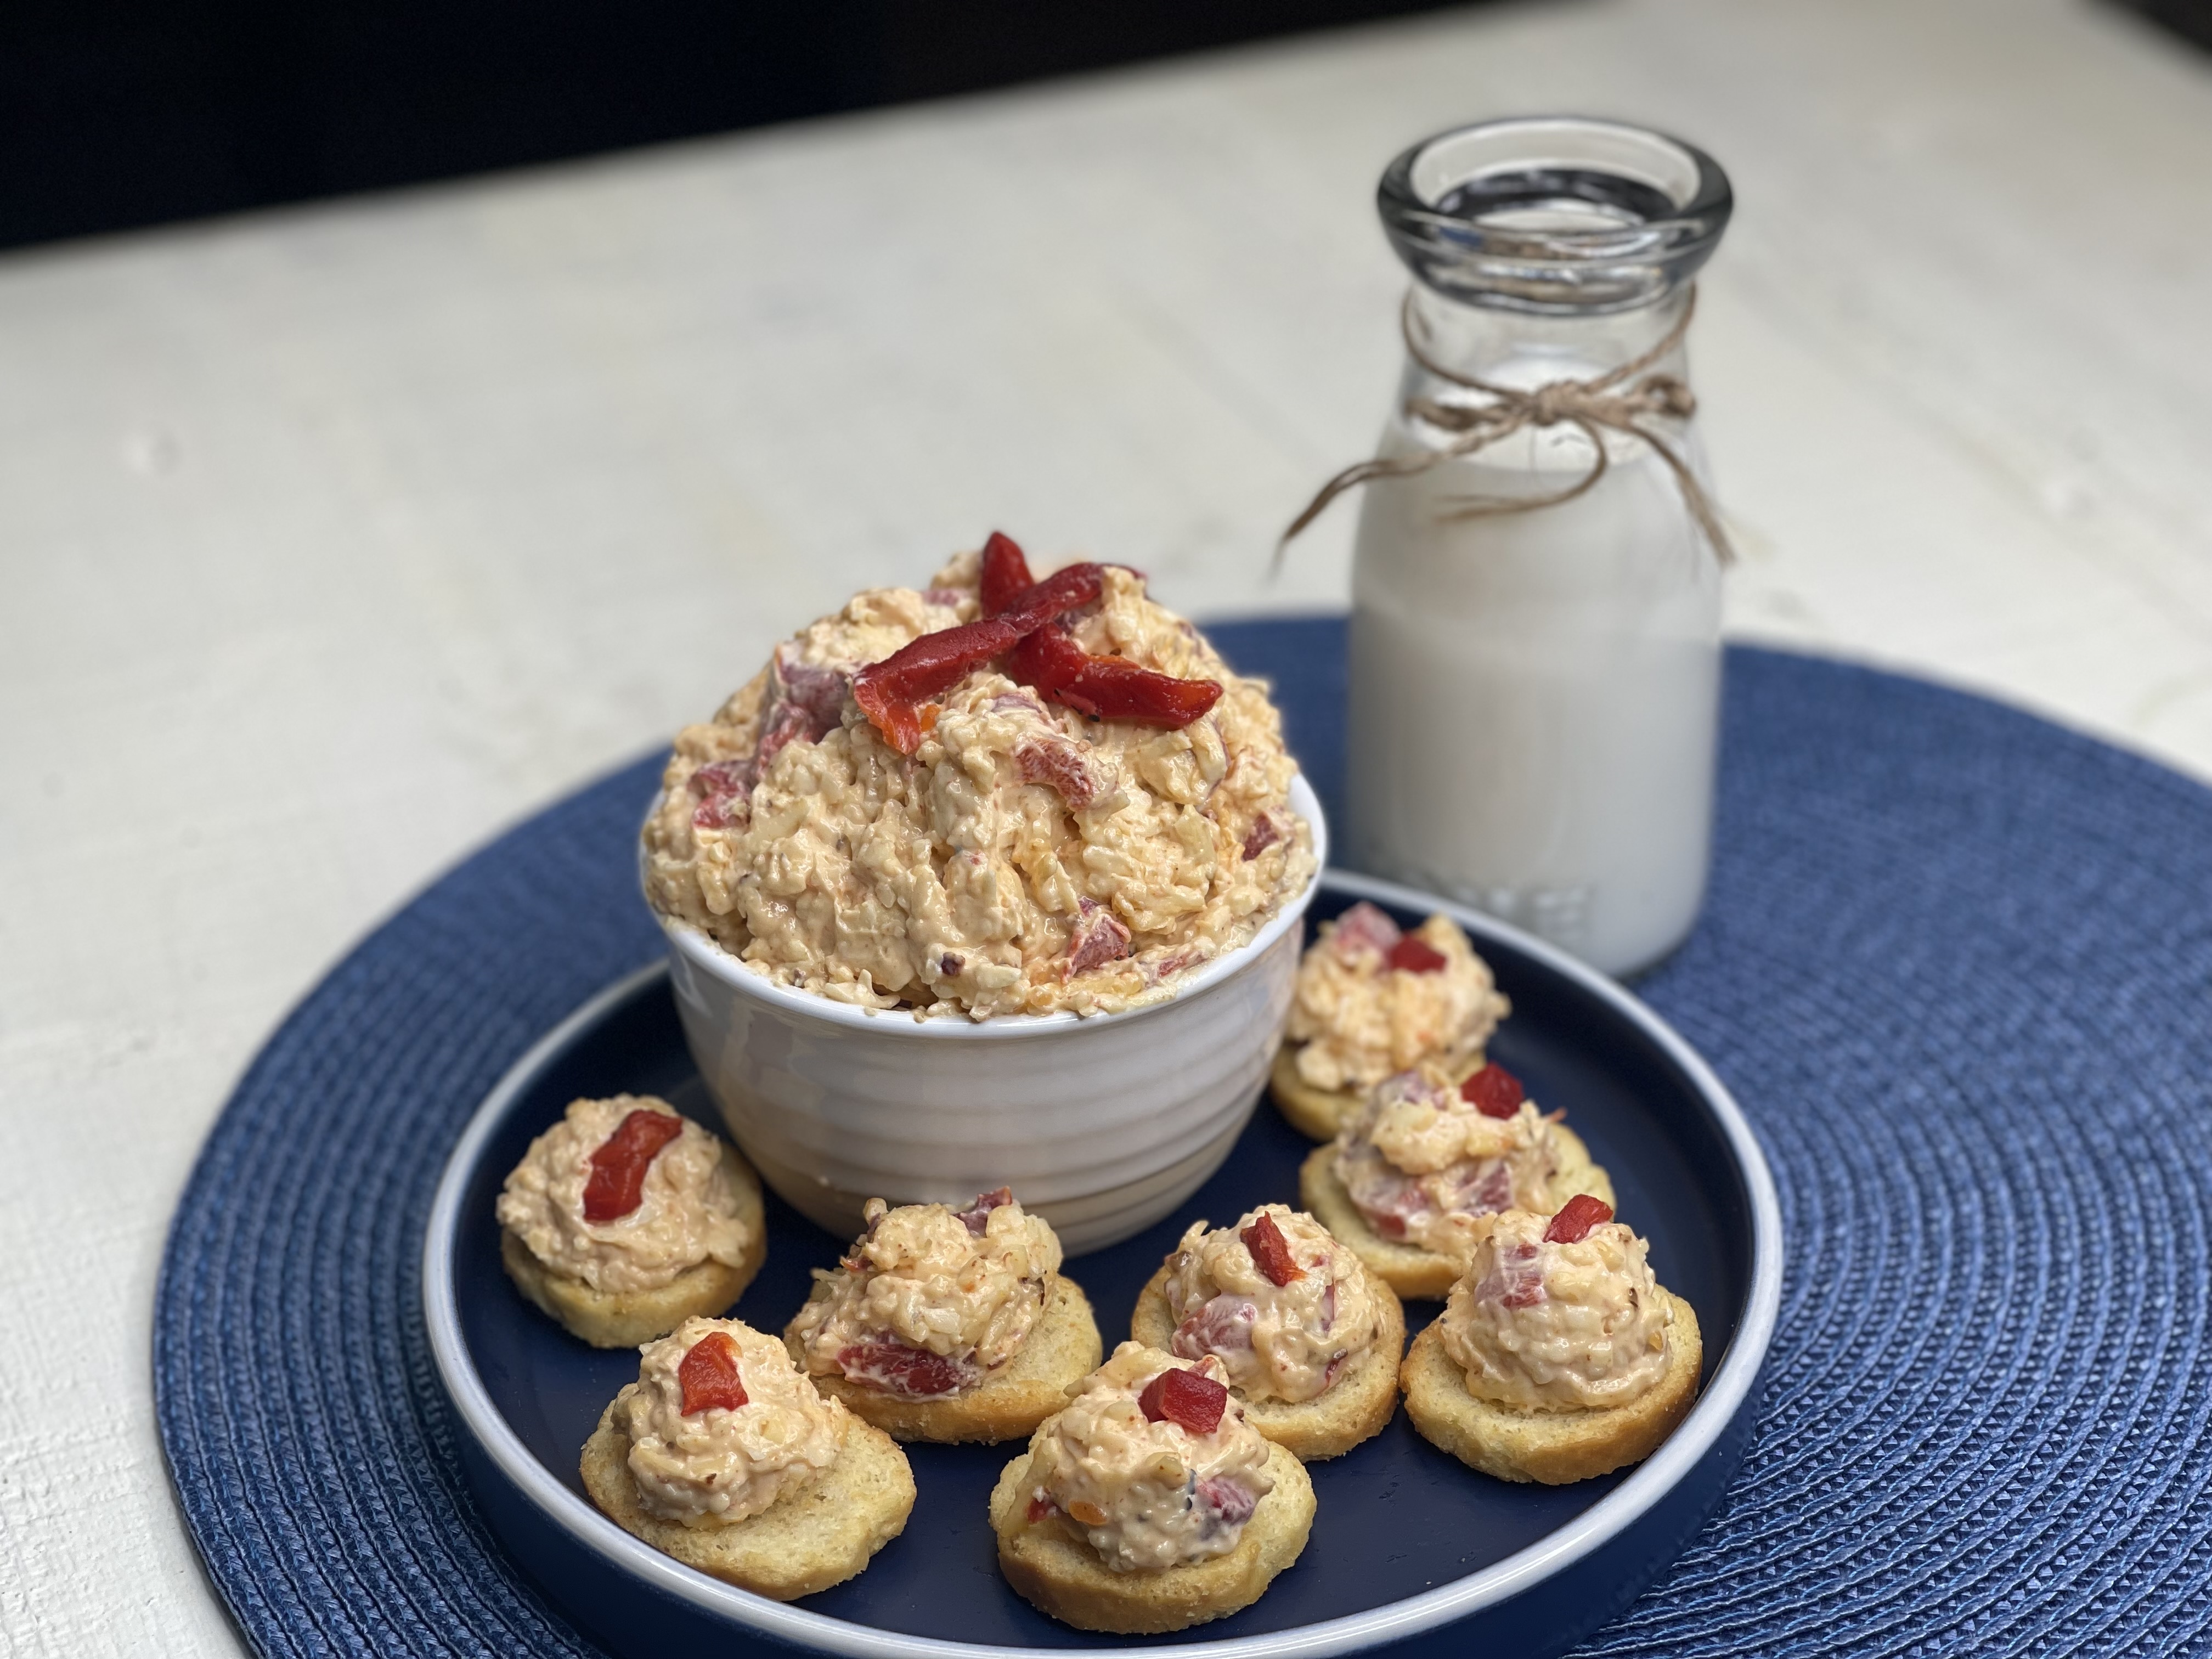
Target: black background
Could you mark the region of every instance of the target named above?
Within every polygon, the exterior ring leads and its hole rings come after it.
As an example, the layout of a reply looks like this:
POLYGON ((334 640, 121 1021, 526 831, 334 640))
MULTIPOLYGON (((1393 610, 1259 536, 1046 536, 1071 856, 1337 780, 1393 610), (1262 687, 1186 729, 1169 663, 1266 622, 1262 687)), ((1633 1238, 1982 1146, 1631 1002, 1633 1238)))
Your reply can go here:
MULTIPOLYGON (((0 0, 0 247, 453 176, 1001 85, 1436 8, 1441 0, 805 0, 794 4, 718 0, 0 0)), ((2212 46, 2212 0, 2122 0, 2181 35, 2212 46)))
POLYGON ((785 5, 691 0, 8 0, 0 5, 0 246, 472 173, 993 86, 1432 8, 1439 0, 1111 0, 1085 5, 1003 0, 807 0, 785 5))

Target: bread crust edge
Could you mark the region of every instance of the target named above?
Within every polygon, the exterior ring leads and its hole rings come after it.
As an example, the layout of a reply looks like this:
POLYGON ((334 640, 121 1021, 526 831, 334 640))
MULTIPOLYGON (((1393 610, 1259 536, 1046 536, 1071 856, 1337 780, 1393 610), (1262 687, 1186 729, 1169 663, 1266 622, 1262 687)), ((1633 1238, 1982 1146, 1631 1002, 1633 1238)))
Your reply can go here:
POLYGON ((693 1528, 652 1516, 644 1510, 626 1461, 632 1442, 614 1417, 621 1396, 608 1405, 580 1455, 580 1474, 594 1505, 624 1530, 687 1566, 773 1600, 788 1601, 841 1583, 863 1571, 879 1550, 902 1532, 917 1493, 905 1455, 887 1434, 845 1413, 845 1436, 836 1461, 813 1480, 781 1498, 763 1513, 726 1527, 693 1528))
POLYGON ((1257 1505, 1235 1548, 1224 1555, 1158 1572, 1113 1573, 1054 1516, 1031 1524, 1026 1518, 1030 1455, 1025 1451, 1008 1462, 995 1486, 988 1504, 1001 1569, 1012 1588, 1042 1613, 1075 1628, 1117 1634, 1154 1634, 1182 1630, 1234 1613, 1258 1601, 1278 1575, 1298 1559, 1310 1535, 1316 1507, 1313 1489, 1302 1463, 1285 1447, 1271 1442, 1267 1468, 1275 1485, 1257 1505))
POLYGON ((1644 1460, 1658 1449, 1691 1410, 1698 1395, 1703 1369, 1702 1337, 1693 1309, 1661 1287, 1674 1309, 1668 1367, 1658 1382, 1642 1397, 1620 1407, 1565 1412, 1525 1411, 1482 1400, 1467 1392, 1464 1374, 1443 1347, 1441 1330, 1433 1323, 1415 1340, 1404 1361, 1401 1375, 1408 1414, 1418 1433, 1474 1468, 1509 1481, 1564 1485, 1602 1475, 1644 1460))

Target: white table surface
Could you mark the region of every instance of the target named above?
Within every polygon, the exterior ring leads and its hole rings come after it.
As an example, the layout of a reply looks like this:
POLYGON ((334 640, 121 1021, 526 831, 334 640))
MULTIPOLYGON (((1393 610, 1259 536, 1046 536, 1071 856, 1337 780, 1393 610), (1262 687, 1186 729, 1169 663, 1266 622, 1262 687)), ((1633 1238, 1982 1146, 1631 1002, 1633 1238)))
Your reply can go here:
POLYGON ((1394 382, 1401 276, 1372 220, 1373 179, 1404 143, 1467 118, 1566 108, 1647 119, 1703 143, 1731 169, 1740 210, 1707 281, 1693 350, 1709 442, 1745 561, 1730 584, 1735 632, 1899 665, 2009 697, 2199 774, 2212 771, 2212 64, 2111 9, 2066 0, 1587 0, 1444 15, 937 106, 882 112, 489 181, 0 258, 0 1651, 21 1656, 228 1655, 238 1647, 178 1523, 150 1419, 148 1325, 163 1228, 199 1139, 244 1064, 289 1005, 375 921, 485 836, 709 710, 781 635, 866 583, 912 580, 999 525, 1052 556, 1082 550, 1143 564, 1169 602, 1210 616, 1340 604, 1352 514, 1340 510, 1264 580, 1273 534, 1322 476, 1365 452, 1394 382))

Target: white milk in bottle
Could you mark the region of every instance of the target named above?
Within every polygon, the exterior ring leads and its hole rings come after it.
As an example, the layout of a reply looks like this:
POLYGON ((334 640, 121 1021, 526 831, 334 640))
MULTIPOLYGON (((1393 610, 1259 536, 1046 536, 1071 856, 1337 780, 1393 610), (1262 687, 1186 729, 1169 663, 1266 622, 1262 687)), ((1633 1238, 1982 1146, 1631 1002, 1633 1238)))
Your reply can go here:
POLYGON ((1629 395, 1629 404, 1540 404, 1516 431, 1414 472, 1367 483, 1354 559, 1347 836, 1356 866, 1455 896, 1547 938, 1608 973, 1631 973, 1673 950, 1694 924, 1707 874, 1719 692, 1720 556, 1660 443, 1703 483, 1680 340, 1692 297, 1687 281, 1717 242, 1729 213, 1728 184, 1708 157, 1673 140, 1604 122, 1543 120, 1490 123, 1431 140, 1395 162, 1380 194, 1386 227, 1417 278, 1406 315, 1413 355, 1380 455, 1389 461, 1448 449, 1464 432, 1429 416, 1508 403, 1465 381, 1525 392, 1634 370, 1594 395, 1629 395), (1650 435, 1560 417, 1575 408, 1611 411, 1650 435), (1601 442, 1605 471, 1572 498, 1506 511, 1569 491, 1589 477, 1601 442))

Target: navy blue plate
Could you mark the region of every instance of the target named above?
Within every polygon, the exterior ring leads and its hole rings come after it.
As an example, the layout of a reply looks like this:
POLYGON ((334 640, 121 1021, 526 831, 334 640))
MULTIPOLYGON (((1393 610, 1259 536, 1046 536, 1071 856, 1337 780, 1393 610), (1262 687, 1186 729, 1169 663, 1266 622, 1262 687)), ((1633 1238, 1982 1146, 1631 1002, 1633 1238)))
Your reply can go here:
MULTIPOLYGON (((459 1443, 471 1484, 495 1530, 559 1603, 617 1655, 645 1656, 738 1633, 818 1651, 876 1656, 1156 1646, 1221 1656, 1330 1655, 1430 1637, 1421 1646, 1481 1640, 1512 1653, 1554 1654, 1628 1604, 1694 1535, 1740 1462, 1780 1294, 1781 1233, 1772 1184, 1755 1141, 1724 1089, 1681 1040, 1633 997, 1549 947, 1484 916, 1396 887, 1331 872, 1308 924, 1370 896, 1410 923, 1441 907, 1468 928, 1515 1006, 1491 1048, 1547 1108, 1560 1108, 1613 1176, 1622 1216, 1649 1237, 1657 1277, 1698 1310, 1706 1343, 1706 1376, 1698 1407, 1658 1455, 1638 1469, 1560 1489, 1515 1486, 1475 1474, 1415 1436, 1402 1412, 1377 1439, 1313 1470, 1320 1509, 1305 1555, 1251 1609, 1173 1638, 1098 1638, 1049 1621, 1010 1592, 999 1574, 984 1505, 999 1469, 1020 1447, 909 1447, 920 1496, 906 1530, 857 1579, 787 1607, 715 1583, 653 1552, 600 1516, 581 1492, 577 1454, 607 1401, 636 1373, 634 1354, 588 1349, 523 1302, 501 1272, 493 1206, 503 1175, 575 1096, 657 1092, 711 1126, 718 1120, 689 1057, 661 967, 631 976, 598 997, 526 1054, 486 1100, 452 1156, 434 1200, 425 1244, 423 1302, 434 1354, 468 1435, 459 1443)), ((1296 1201, 1297 1167, 1311 1144, 1263 1109, 1224 1167, 1181 1212, 1129 1242, 1068 1262, 1096 1306, 1107 1346, 1123 1337, 1137 1292, 1194 1218, 1224 1222, 1263 1200, 1296 1201)), ((807 1294, 810 1268, 832 1265, 842 1245, 769 1196, 768 1263, 733 1313, 759 1328, 779 1331, 807 1294)), ((1417 1329, 1437 1304, 1407 1309, 1417 1329)))

